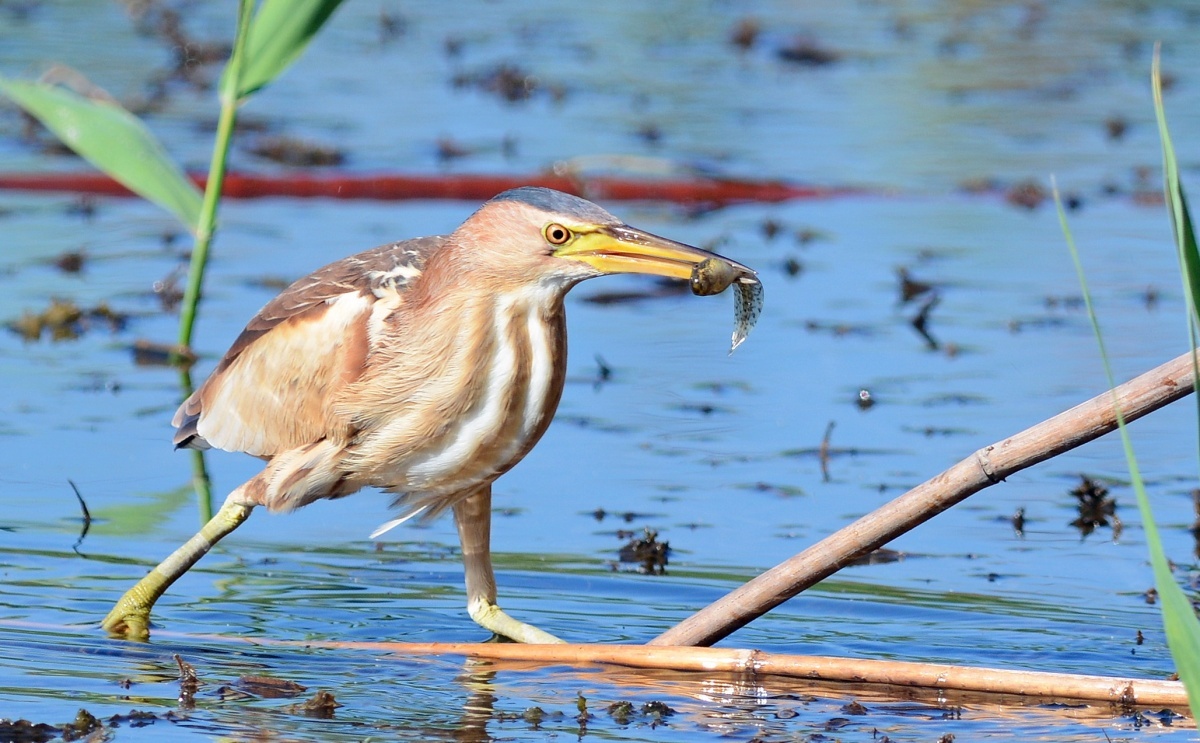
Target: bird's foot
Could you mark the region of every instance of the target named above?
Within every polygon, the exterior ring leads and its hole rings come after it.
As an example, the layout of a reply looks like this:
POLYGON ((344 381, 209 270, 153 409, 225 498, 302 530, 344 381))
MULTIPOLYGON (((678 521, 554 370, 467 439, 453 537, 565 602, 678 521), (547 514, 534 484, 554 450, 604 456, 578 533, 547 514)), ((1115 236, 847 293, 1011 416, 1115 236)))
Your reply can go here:
POLYGON ((152 573, 125 593, 101 623, 102 628, 111 635, 133 640, 144 641, 149 638, 149 617, 153 601, 147 601, 147 590, 144 584, 153 577, 152 573))
POLYGON ((530 644, 563 644, 564 641, 534 626, 512 618, 495 604, 484 600, 469 602, 468 612, 473 620, 482 627, 500 636, 516 642, 530 644))

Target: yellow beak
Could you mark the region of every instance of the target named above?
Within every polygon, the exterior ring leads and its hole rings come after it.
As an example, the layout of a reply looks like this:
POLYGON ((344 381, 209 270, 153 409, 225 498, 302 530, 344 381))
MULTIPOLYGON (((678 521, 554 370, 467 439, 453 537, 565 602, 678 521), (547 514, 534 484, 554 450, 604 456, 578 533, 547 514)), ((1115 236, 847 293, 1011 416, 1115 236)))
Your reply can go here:
POLYGON ((709 259, 715 259, 748 276, 755 276, 756 272, 746 266, 713 253, 651 234, 626 225, 602 227, 594 231, 581 233, 571 242, 554 252, 555 256, 584 262, 607 274, 624 273, 650 274, 682 279, 691 279, 696 266, 709 259))

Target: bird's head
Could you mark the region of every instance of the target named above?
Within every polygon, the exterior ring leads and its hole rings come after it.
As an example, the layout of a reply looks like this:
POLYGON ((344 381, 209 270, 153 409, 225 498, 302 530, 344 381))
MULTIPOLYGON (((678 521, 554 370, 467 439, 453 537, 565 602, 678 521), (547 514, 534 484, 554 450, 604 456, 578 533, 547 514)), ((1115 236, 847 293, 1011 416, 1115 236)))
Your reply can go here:
POLYGON ((682 279, 692 278, 694 267, 713 257, 748 275, 755 274, 751 269, 707 251, 658 236, 630 226, 590 201, 551 189, 536 187, 522 187, 503 192, 487 202, 451 236, 460 244, 471 247, 476 256, 494 270, 527 279, 532 276, 568 287, 584 279, 610 274, 627 273, 649 274, 682 279))

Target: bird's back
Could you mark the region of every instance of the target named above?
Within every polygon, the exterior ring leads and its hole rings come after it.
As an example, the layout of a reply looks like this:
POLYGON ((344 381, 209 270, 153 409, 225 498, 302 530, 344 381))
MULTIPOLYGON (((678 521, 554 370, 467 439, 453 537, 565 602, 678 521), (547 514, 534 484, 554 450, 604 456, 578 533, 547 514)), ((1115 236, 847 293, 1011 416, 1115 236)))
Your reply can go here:
POLYGON ((266 305, 249 322, 204 384, 181 405, 174 417, 176 447, 216 448, 268 457, 344 433, 345 421, 339 421, 332 404, 338 392, 361 376, 368 357, 370 320, 373 314, 391 312, 403 305, 409 285, 420 276, 430 255, 446 242, 444 235, 409 240, 378 247, 332 263, 294 282, 266 305))

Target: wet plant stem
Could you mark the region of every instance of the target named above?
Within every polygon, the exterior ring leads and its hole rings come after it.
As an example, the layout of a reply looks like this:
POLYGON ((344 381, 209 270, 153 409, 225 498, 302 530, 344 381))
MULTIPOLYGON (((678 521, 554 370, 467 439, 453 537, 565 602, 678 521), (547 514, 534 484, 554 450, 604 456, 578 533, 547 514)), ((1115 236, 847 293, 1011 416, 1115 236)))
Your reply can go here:
MULTIPOLYGON (((233 51, 222 80, 219 93, 221 107, 209 172, 188 272, 188 279, 181 308, 178 344, 180 349, 190 349, 210 248, 216 227, 217 214, 226 173, 229 149, 236 121, 237 110, 241 100, 239 96, 242 63, 253 7, 251 0, 239 0, 238 17, 233 51)), ((202 451, 192 451, 192 477, 197 496, 201 523, 207 523, 213 516, 211 483, 202 451)), ((182 386, 185 397, 191 394, 193 387, 189 370, 185 368, 182 373, 182 386)))
POLYGON ((239 0, 239 13, 234 48, 220 87, 220 99, 221 107, 207 182, 188 272, 188 280, 182 304, 178 342, 181 347, 190 348, 202 285, 210 248, 215 231, 217 214, 226 173, 228 156, 238 108, 241 101, 238 94, 242 63, 252 9, 251 0, 239 0))

